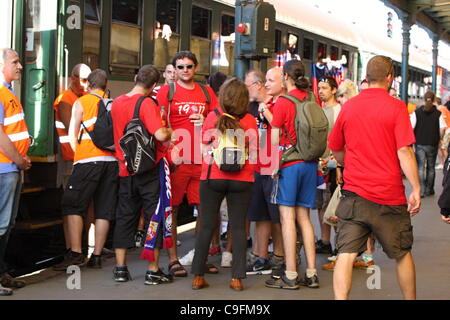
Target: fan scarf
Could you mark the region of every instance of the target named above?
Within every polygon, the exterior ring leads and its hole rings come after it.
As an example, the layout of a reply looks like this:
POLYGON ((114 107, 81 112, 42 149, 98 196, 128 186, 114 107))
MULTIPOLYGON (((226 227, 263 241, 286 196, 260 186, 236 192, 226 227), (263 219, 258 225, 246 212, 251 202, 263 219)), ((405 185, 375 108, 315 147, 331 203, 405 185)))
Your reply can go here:
POLYGON ((159 232, 163 232, 163 248, 170 248, 173 246, 172 231, 172 212, 171 201, 172 197, 171 192, 171 188, 170 171, 168 162, 164 157, 160 163, 159 167, 160 171, 160 196, 156 210, 152 217, 148 228, 147 235, 143 251, 141 257, 141 259, 153 262, 155 261, 154 252, 157 242, 159 232))

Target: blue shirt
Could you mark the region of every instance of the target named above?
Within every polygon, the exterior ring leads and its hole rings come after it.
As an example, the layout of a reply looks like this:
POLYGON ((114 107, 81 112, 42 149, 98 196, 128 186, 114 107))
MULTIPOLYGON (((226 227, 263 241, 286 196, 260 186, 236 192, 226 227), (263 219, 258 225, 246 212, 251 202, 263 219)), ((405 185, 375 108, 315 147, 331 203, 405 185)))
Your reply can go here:
MULTIPOLYGON (((19 169, 15 163, 0 163, 0 174, 2 174, 14 172, 18 172, 20 170, 19 169)), ((0 101, 0 125, 4 125, 4 106, 0 101)), ((15 93, 11 84, 7 84, 6 82, 3 82, 2 85, 9 89, 14 95, 15 93)))

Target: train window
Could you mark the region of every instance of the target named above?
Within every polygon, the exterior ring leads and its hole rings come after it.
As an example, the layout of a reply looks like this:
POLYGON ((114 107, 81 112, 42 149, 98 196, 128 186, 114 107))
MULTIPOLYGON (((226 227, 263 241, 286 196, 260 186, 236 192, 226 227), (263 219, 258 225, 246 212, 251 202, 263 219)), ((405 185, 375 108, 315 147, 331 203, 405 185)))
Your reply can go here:
POLYGON ((282 31, 277 29, 275 31, 275 53, 281 53, 282 34, 282 31))
POLYGON ((228 36, 232 35, 235 31, 235 18, 232 16, 224 14, 225 15, 222 15, 221 36, 228 36))
POLYGON ((197 57, 199 64, 198 73, 201 74, 206 75, 210 73, 211 59, 211 42, 210 38, 211 36, 210 32, 211 26, 211 11, 197 6, 192 6, 192 27, 191 50, 197 57))
POLYGON ((141 19, 142 0, 113 0, 113 21, 111 27, 110 58, 111 72, 118 74, 134 74, 135 70, 140 67, 141 59, 141 19))
POLYGON ((293 34, 288 34, 288 39, 287 43, 288 43, 287 49, 291 54, 293 56, 297 54, 298 54, 299 48, 298 49, 299 38, 297 35, 293 34))
POLYGON ((213 44, 214 48, 212 61, 212 65, 222 72, 228 75, 232 75, 234 71, 235 28, 235 19, 232 15, 223 14, 222 17, 221 34, 214 32, 212 35, 213 44))
POLYGON ((330 51, 331 59, 332 61, 336 61, 340 60, 341 57, 339 57, 339 48, 335 46, 331 46, 331 53, 330 51))
POLYGON ((101 0, 85 0, 85 22, 100 25, 101 23, 101 0))
POLYGON ((272 59, 268 59, 268 69, 279 66, 281 65, 280 60, 280 59, 282 55, 282 48, 281 50, 282 42, 282 31, 276 28, 275 33, 275 51, 273 57, 272 55, 272 59))
POLYGON ((112 17, 113 21, 122 22, 131 24, 136 25, 141 25, 141 11, 142 5, 141 0, 113 0, 113 10, 112 17))
POLYGON ((346 57, 347 63, 342 65, 344 66, 342 67, 348 67, 350 62, 350 55, 349 51, 344 49, 343 51, 342 49, 342 55, 346 57))
POLYGON ((210 39, 211 17, 211 11, 197 6, 192 6, 192 36, 195 36, 210 39))
POLYGON ((172 58, 179 50, 180 37, 179 33, 180 7, 180 2, 177 0, 158 0, 157 3, 156 17, 155 34, 155 51, 153 64, 160 69, 164 69, 167 64, 172 62, 172 58))
POLYGON ((313 52, 314 42, 312 39, 304 38, 303 43, 303 59, 312 60, 313 60, 313 52))
POLYGON ((100 36, 101 32, 99 26, 89 24, 85 24, 83 32, 83 62, 87 65, 93 70, 99 68, 100 44, 101 44, 100 40, 100 36))
POLYGON ((320 62, 322 61, 320 60, 327 58, 327 45, 323 43, 319 42, 318 44, 317 57, 317 61, 320 62))

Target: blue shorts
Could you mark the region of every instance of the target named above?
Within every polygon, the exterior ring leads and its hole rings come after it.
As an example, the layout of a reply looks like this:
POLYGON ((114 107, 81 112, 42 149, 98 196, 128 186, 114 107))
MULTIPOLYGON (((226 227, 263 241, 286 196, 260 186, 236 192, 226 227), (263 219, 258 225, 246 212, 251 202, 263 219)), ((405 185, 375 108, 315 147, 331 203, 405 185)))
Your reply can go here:
POLYGON ((288 167, 280 169, 279 177, 274 180, 274 185, 271 200, 272 204, 282 205, 290 207, 299 207, 314 208, 316 200, 317 180, 317 162, 304 162, 302 163, 298 163, 288 167))

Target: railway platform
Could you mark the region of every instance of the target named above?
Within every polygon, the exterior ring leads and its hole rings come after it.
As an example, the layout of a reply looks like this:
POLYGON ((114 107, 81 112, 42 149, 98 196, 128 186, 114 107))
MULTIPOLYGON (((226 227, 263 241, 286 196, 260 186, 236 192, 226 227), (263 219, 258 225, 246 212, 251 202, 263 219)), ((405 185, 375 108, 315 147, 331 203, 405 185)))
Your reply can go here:
MULTIPOLYGON (((144 276, 147 263, 140 259, 140 249, 134 249, 129 254, 128 262, 133 281, 125 283, 117 283, 113 281, 112 272, 114 265, 114 257, 104 260, 103 269, 97 270, 82 268, 80 274, 79 288, 75 288, 70 274, 45 269, 34 274, 22 277, 28 284, 25 288, 15 291, 13 296, 1 300, 64 300, 68 301, 81 300, 160 300, 168 301, 177 300, 188 302, 212 300, 248 301, 253 300, 267 301, 288 300, 333 300, 332 272, 321 270, 319 266, 327 262, 327 255, 317 255, 317 262, 321 287, 317 289, 302 288, 297 291, 270 289, 263 286, 268 275, 257 275, 249 276, 244 281, 245 291, 236 292, 229 289, 230 269, 221 268, 218 275, 205 275, 211 287, 193 292, 191 288, 192 274, 185 278, 176 278, 174 282, 166 285, 150 286, 144 285, 144 276)), ((450 245, 450 226, 445 224, 441 220, 437 201, 441 191, 442 170, 437 170, 436 187, 436 195, 423 199, 421 213, 413 218, 414 234, 413 254, 415 259, 417 276, 417 299, 422 300, 450 300, 450 245)), ((362 270, 354 270, 352 292, 350 298, 356 300, 401 300, 402 296, 396 280, 395 262, 387 258, 381 248, 376 246, 375 261, 378 268, 378 275, 362 270)), ((194 231, 190 230, 178 236, 182 243, 178 250, 181 257, 193 248, 195 239, 194 231)), ((161 266, 167 271, 168 257, 164 251, 161 258, 161 266)), ((311 214, 317 235, 318 229, 317 213, 314 209, 311 214)), ((220 256, 215 256, 209 258, 216 266, 220 266, 220 256)), ((303 251, 300 274, 305 272, 303 251)))

